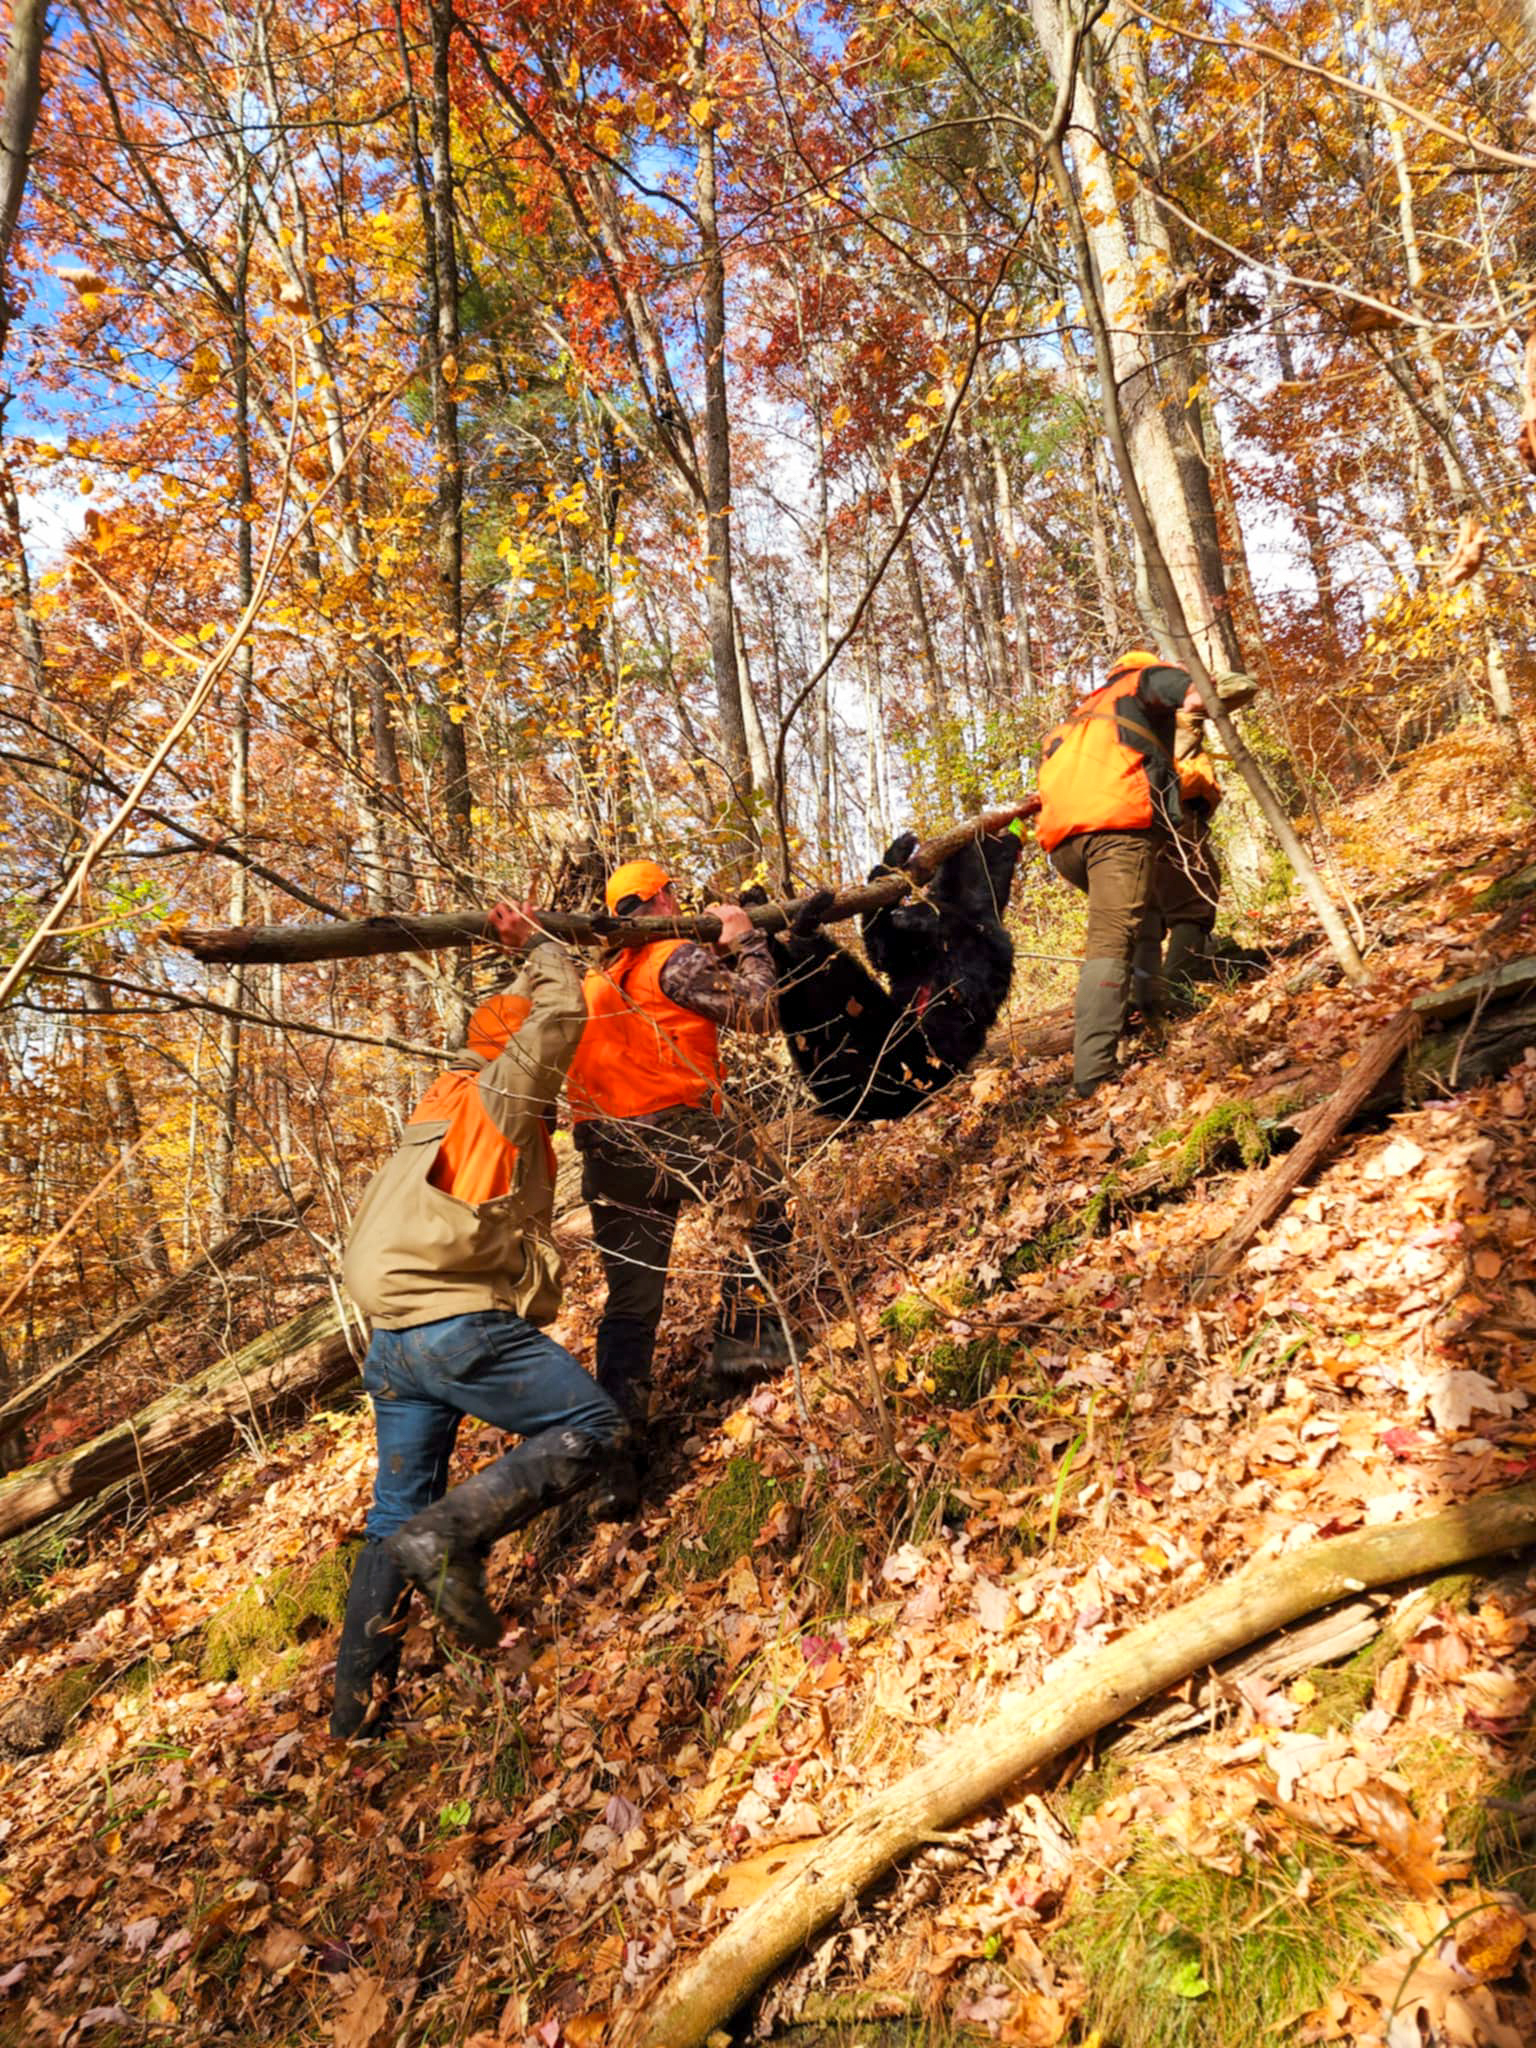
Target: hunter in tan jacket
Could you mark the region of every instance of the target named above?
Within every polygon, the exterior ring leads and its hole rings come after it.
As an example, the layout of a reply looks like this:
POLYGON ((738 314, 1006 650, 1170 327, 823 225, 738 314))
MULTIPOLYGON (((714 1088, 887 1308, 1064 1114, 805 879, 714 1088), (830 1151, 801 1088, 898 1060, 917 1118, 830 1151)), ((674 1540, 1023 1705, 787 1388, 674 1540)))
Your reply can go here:
POLYGON ((374 1324, 363 1375, 374 1409, 379 1459, 365 1545, 355 1568, 338 1653, 331 1732, 340 1738, 357 1734, 370 1715, 376 1677, 391 1685, 400 1662, 397 1612, 409 1583, 422 1588, 447 1626, 484 1649, 496 1644, 501 1628, 485 1596, 484 1556, 495 1539, 547 1507, 595 1485, 610 1509, 627 1502, 624 1417, 573 1357, 539 1329, 558 1311, 562 1268, 552 1242, 554 1105, 586 1020, 580 976, 566 952, 537 930, 530 913, 498 904, 489 919, 502 943, 527 955, 516 984, 475 1011, 465 1052, 431 1086, 360 1204, 343 1263, 347 1289, 374 1324), (465 1414, 522 1437, 518 1446, 445 1494, 449 1458, 465 1414))

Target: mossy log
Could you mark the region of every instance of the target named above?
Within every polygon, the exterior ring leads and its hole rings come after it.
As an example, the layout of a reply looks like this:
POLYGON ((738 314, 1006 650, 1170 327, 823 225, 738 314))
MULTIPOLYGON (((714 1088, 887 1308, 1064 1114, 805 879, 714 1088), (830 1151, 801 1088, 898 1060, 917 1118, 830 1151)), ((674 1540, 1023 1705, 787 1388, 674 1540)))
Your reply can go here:
POLYGON ((304 1191, 282 1213, 260 1214, 242 1219, 212 1247, 64 1358, 21 1387, 0 1405, 0 1437, 20 1427, 36 1415, 57 1388, 71 1382, 133 1336, 154 1325, 195 1296, 203 1284, 273 1238, 292 1230, 315 1199, 314 1191, 304 1191))
POLYGON ((789 1874, 744 1908, 656 1997, 636 2028, 645 2048, 699 2048, 775 1970, 902 1856, 961 1822, 1070 1749, 1202 1668, 1346 1596, 1536 1542, 1536 1483, 1474 1498, 1430 1518, 1362 1531, 1249 1565, 1192 1601, 1148 1620, 1106 1648, 1081 1656, 1044 1684, 1009 1691, 979 1722, 951 1731, 942 1753, 868 1800, 789 1874))
POLYGON ((288 1417, 341 1387, 357 1370, 348 1331, 338 1306, 325 1300, 141 1407, 135 1414, 90 1440, 0 1481, 0 1541, 10 1541, 66 1515, 75 1529, 111 1511, 154 1502, 206 1470, 247 1432, 288 1417))

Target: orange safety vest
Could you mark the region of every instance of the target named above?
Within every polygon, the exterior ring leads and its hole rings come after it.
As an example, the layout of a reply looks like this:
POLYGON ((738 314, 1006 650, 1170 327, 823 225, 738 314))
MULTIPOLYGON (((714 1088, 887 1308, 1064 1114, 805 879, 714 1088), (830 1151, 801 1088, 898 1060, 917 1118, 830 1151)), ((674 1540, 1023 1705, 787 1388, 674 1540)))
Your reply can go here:
MULTIPOLYGON (((427 1177, 431 1185, 466 1203, 476 1205, 510 1194, 515 1178, 519 1149, 504 1135, 487 1111, 478 1084, 480 1072, 450 1068, 436 1078, 409 1118, 410 1125, 441 1121, 448 1124, 427 1177)), ((512 1026, 513 1032, 527 1016, 530 1006, 527 998, 500 998, 502 1010, 522 1009, 512 1026)), ((554 1152, 547 1130, 540 1130, 551 1184, 557 1171, 554 1152)))
POLYGON ((718 1110, 722 1075, 716 1024, 675 1002, 661 989, 661 970, 672 953, 689 941, 674 938, 623 951, 608 968, 591 971, 583 981, 588 1020, 568 1075, 567 1089, 574 1123, 600 1118, 628 1120, 707 1101, 718 1110))
POLYGON ((1152 826, 1155 808, 1144 755, 1123 738, 1123 727, 1132 728, 1165 754, 1169 751, 1153 729, 1137 696, 1140 667, 1117 676, 1082 702, 1069 717, 1047 732, 1039 775, 1040 813, 1036 836, 1047 853, 1069 837, 1086 832, 1142 829, 1152 826))
POLYGON ((1221 789, 1216 779, 1214 764, 1208 752, 1203 748, 1177 763, 1182 801, 1203 803, 1213 812, 1221 798, 1221 789))

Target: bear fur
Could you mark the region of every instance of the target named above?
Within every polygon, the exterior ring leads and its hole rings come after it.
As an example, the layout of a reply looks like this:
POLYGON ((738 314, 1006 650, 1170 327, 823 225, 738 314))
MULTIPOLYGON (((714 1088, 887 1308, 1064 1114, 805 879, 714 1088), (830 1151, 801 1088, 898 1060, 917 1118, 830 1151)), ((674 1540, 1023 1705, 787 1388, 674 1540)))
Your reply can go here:
MULTIPOLYGON (((833 943, 814 921, 830 895, 814 899, 794 928, 769 938, 778 971, 778 1016, 795 1063, 821 1108, 842 1119, 861 1122, 904 1117, 965 1069, 980 1051, 1011 985, 1014 948, 1002 922, 1021 848, 1019 837, 1006 831, 971 843, 942 864, 922 899, 881 907, 860 919, 865 948, 882 986, 857 959, 833 943)), ((918 842, 907 832, 894 841, 869 877, 870 881, 902 868, 918 842)))

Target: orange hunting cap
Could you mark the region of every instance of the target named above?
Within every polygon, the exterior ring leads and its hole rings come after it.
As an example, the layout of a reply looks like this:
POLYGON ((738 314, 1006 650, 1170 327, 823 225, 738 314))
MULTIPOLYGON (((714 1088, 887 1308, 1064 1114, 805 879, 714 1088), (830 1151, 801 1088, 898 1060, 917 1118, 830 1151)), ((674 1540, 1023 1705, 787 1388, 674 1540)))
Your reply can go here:
POLYGON ((467 1049, 488 1061, 494 1061, 505 1049, 511 1037, 520 1030, 531 1010, 531 1000, 527 995, 503 993, 491 997, 476 1010, 470 1021, 467 1036, 467 1049))
POLYGON ((642 903, 647 902, 670 885, 671 878, 666 870, 654 861, 642 859, 624 863, 611 874, 606 885, 605 896, 608 909, 617 915, 626 899, 633 898, 642 903))
POLYGON ((1108 669, 1109 680, 1134 672, 1154 668, 1174 668, 1182 671, 1182 664, 1168 660, 1159 653, 1143 648, 1129 650, 1117 657, 1108 669))

